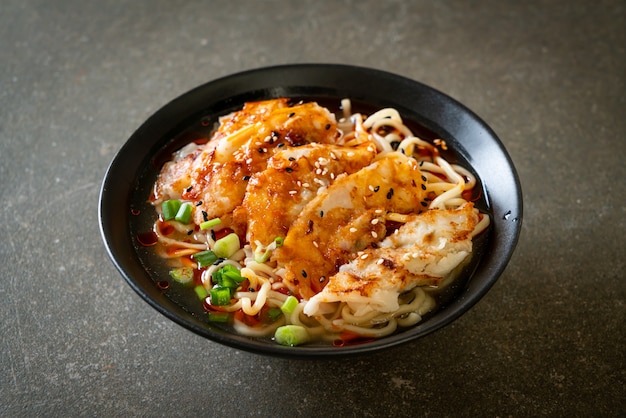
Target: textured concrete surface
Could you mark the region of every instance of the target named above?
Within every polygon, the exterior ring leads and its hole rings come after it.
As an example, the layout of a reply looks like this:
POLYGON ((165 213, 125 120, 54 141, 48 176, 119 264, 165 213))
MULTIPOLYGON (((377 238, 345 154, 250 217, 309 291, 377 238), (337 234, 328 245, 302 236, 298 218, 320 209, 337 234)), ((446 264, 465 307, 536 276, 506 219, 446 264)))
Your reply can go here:
POLYGON ((4 0, 0 14, 0 416, 491 416, 619 416, 626 408, 625 336, 626 132, 626 13, 624 1, 358 1, 164 1, 4 0), (413 343, 363 358, 323 361, 293 361, 265 357, 226 348, 196 336, 157 313, 129 288, 107 257, 98 231, 98 192, 106 168, 118 148, 150 114, 175 97, 204 82, 236 71, 273 64, 299 62, 349 63, 392 71, 422 81, 451 95, 477 112, 499 134, 517 167, 524 190, 525 212, 522 237, 512 261, 494 288, 476 307, 445 329, 413 343))

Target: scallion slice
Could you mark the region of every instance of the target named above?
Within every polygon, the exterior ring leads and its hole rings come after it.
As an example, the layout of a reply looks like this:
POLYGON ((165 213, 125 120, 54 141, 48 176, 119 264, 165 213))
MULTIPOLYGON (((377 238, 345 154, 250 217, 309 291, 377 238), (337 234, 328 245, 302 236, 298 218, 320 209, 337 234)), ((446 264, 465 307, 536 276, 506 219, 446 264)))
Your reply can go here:
POLYGON ((221 258, 228 258, 240 249, 240 241, 238 235, 235 233, 231 233, 216 241, 214 245, 213 250, 216 255, 221 258))
POLYGON ((208 312, 208 320, 211 322, 218 322, 223 323, 228 322, 230 316, 229 313, 225 312, 221 312, 211 311, 212 312, 208 312))
POLYGON ((172 270, 169 273, 172 278, 179 283, 184 284, 188 284, 193 280, 194 272, 191 267, 180 267, 172 270))
POLYGON ((287 297, 287 298, 283 303, 280 309, 286 314, 291 314, 295 309, 299 302, 298 301, 296 297, 292 295, 291 295, 287 297))
POLYGON ((297 325, 283 325, 285 326, 278 327, 275 333, 274 337, 276 342, 282 345, 289 346, 295 346, 300 345, 309 341, 310 337, 307 330, 303 326, 297 325))
POLYGON ((214 252, 210 250, 206 250, 193 254, 192 256, 197 263, 199 268, 202 268, 213 264, 218 258, 214 252))
POLYGON ((174 219, 181 206, 181 201, 176 199, 168 200, 161 203, 162 214, 163 220, 166 221, 174 219))
POLYGON ((182 223, 186 224, 190 223, 193 206, 188 202, 186 202, 181 204, 180 208, 178 210, 174 219, 182 223))
POLYGON ((203 230, 205 230, 221 224, 221 222, 220 218, 215 218, 201 223, 200 225, 200 229, 203 230))
POLYGON ((231 296, 231 291, 228 287, 214 286, 209 292, 210 297, 211 301, 211 305, 218 306, 225 306, 230 304, 231 296))
POLYGON ((198 285, 194 287, 194 290, 200 300, 205 300, 208 295, 208 293, 205 288, 201 285, 198 285))
POLYGON ((277 320, 282 314, 282 311, 278 308, 270 308, 267 312, 267 314, 269 318, 272 322, 277 320))

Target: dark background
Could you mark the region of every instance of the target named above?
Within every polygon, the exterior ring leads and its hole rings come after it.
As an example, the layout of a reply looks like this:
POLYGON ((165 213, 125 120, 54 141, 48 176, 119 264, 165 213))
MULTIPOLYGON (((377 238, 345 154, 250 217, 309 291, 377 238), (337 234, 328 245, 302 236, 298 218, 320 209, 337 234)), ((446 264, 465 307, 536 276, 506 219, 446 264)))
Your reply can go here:
POLYGON ((323 1, 59 1, 7 0, 0 7, 0 416, 488 416, 619 416, 625 410, 626 294, 625 254, 626 4, 622 1, 323 1), (143 302, 127 285, 106 255, 98 227, 98 193, 107 165, 131 133, 158 108, 195 86, 231 73, 267 65, 303 62, 347 63, 391 71, 435 87, 470 107, 494 129, 508 150, 521 178, 525 203, 522 236, 510 264, 492 290, 478 305, 451 325, 423 339, 387 351, 356 358, 312 361, 269 358, 214 344, 174 324, 143 302))

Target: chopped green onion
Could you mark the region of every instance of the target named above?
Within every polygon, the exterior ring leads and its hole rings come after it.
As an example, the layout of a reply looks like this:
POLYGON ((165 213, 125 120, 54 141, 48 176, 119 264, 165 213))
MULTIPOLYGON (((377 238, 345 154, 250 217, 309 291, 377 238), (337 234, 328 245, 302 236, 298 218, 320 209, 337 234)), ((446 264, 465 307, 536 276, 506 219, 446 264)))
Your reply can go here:
POLYGON ((230 304, 231 296, 231 290, 226 287, 221 287, 217 285, 210 289, 209 293, 211 300, 211 305, 218 306, 225 306, 230 304))
POLYGON ((228 322, 230 316, 228 312, 222 312, 210 311, 212 312, 208 312, 208 320, 211 322, 228 322))
POLYGON ((212 273, 212 280, 215 285, 219 287, 223 287, 228 288, 231 292, 231 297, 234 292, 245 279, 245 278, 240 275, 240 270, 233 266, 228 264, 212 273))
POLYGON ((276 237, 274 240, 275 243, 277 248, 282 246, 284 243, 284 238, 282 237, 276 237))
POLYGON ((271 321, 275 321, 282 315, 282 311, 278 308, 270 308, 267 312, 267 314, 269 318, 271 321))
POLYGON ((201 223, 200 225, 200 229, 203 230, 205 230, 217 225, 221 224, 221 219, 219 218, 215 218, 201 223))
POLYGON ((161 208, 162 210, 162 215, 164 222, 169 220, 174 219, 181 206, 180 200, 174 199, 162 202, 161 208))
POLYGON ((194 287, 194 290, 200 300, 205 300, 208 295, 208 293, 205 288, 201 285, 198 285, 194 287))
POLYGON ((190 203, 186 202, 182 203, 177 213, 176 212, 175 220, 176 220, 182 223, 187 224, 189 223, 191 219, 191 215, 193 207, 190 203))
POLYGON ((283 325, 285 326, 278 327, 275 333, 274 337, 276 342, 282 345, 289 346, 294 346, 302 344, 307 342, 310 337, 307 331, 303 326, 297 325, 283 325))
POLYGON ((298 301, 296 297, 292 295, 291 295, 287 297, 287 298, 283 303, 280 309, 286 314, 291 314, 295 309, 299 302, 298 301))
POLYGON ((214 252, 210 250, 204 250, 206 251, 199 252, 192 255, 192 256, 197 263, 199 268, 202 268, 210 265, 214 263, 218 258, 214 252))
POLYGON ((169 272, 170 276, 176 281, 182 284, 186 284, 191 282, 195 273, 191 267, 180 267, 174 269, 169 272))
POLYGON ((238 235, 235 233, 231 233, 220 239, 215 242, 213 250, 218 257, 223 258, 227 258, 231 256, 240 249, 240 243, 238 235))

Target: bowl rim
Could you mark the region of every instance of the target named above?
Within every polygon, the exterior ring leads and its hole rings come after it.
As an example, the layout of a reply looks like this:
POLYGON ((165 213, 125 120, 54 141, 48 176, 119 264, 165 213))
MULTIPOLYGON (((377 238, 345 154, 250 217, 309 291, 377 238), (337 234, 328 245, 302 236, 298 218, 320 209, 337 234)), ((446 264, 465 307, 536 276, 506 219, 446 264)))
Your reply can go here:
POLYGON ((508 264, 521 234, 523 209, 521 185, 513 163, 503 144, 492 129, 470 109, 451 97, 418 81, 386 71, 354 65, 311 63, 277 65, 252 69, 213 79, 175 98, 152 114, 121 146, 108 166, 99 193, 98 215, 100 231, 108 255, 119 272, 134 291, 148 304, 169 319, 195 333, 215 342, 245 351, 283 357, 317 358, 371 353, 416 340, 446 326, 464 314, 484 296, 498 279, 508 264), (129 210, 121 214, 114 210, 129 202, 141 170, 147 161, 192 119, 204 113, 218 114, 220 109, 235 108, 247 101, 267 98, 312 96, 314 91, 316 97, 342 98, 338 94, 378 106, 391 106, 411 112, 411 119, 455 141, 462 137, 463 143, 456 143, 455 151, 464 153, 475 171, 490 174, 481 176, 492 214, 489 248, 493 253, 485 256, 472 275, 464 292, 445 308, 428 320, 402 332, 366 343, 341 347, 300 346, 290 347, 266 343, 224 331, 192 318, 173 301, 155 291, 157 285, 150 279, 154 289, 146 288, 148 274, 143 267, 133 246, 130 230, 129 210), (139 164, 127 164, 137 153, 145 155, 139 164), (498 183, 498 188, 484 183, 487 177, 498 183), (469 137, 461 136, 469 130, 473 134, 469 137), (156 138, 152 144, 144 138, 156 138), (368 90, 364 93, 363 86, 366 81, 368 90))

